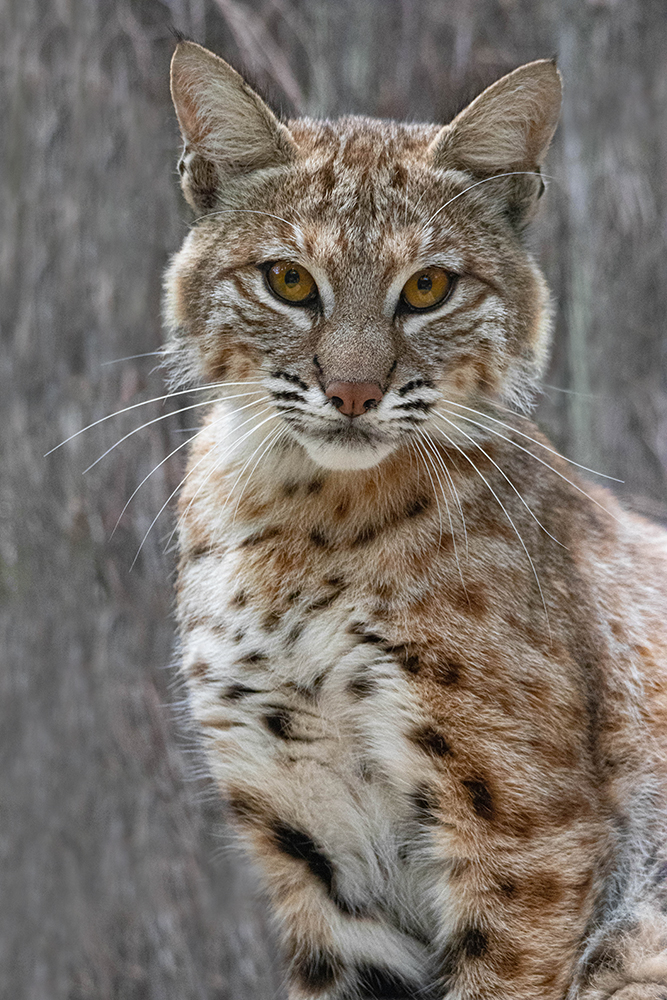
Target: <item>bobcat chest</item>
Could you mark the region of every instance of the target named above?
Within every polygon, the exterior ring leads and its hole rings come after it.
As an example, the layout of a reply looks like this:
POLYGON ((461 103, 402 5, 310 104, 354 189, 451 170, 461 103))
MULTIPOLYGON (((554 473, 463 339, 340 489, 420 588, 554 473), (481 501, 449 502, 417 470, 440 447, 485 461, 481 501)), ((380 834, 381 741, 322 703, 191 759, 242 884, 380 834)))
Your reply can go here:
MULTIPOLYGON (((183 629, 184 663, 194 715, 206 734, 211 769, 217 782, 242 812, 255 809, 262 827, 296 832, 327 860, 319 865, 320 890, 336 897, 341 906, 367 910, 372 905, 401 915, 398 922, 412 921, 419 909, 412 897, 421 881, 414 872, 427 866, 423 833, 415 809, 415 754, 408 737, 422 714, 414 681, 391 648, 362 623, 370 618, 370 606, 336 577, 301 572, 298 587, 294 579, 263 587, 247 550, 261 546, 256 535, 247 535, 251 542, 220 551, 206 551, 182 566, 180 608, 183 629)), ((275 567, 265 551, 265 578, 275 567)), ((429 923, 423 904, 419 920, 429 923)))

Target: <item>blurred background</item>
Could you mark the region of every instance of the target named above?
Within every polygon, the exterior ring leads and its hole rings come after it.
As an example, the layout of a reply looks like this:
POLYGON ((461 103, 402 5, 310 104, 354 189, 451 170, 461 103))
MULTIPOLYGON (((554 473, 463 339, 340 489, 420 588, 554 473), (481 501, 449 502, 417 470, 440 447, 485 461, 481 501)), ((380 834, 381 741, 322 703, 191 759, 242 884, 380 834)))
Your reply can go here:
POLYGON ((630 507, 667 521, 667 279, 667 9, 663 0, 24 0, 4 0, 0 14, 2 87, 0 103, 0 326, 0 900, 0 996, 13 1000, 272 1000, 283 996, 271 930, 255 879, 230 845, 221 808, 201 766, 175 681, 169 510, 161 514, 132 566, 143 537, 181 478, 179 455, 159 465, 195 422, 190 413, 159 420, 170 409, 155 403, 102 423, 45 458, 45 453, 82 426, 164 392, 154 356, 118 360, 159 349, 161 272, 187 231, 189 216, 180 196, 175 168, 180 144, 167 88, 174 27, 245 69, 285 114, 336 115, 343 112, 446 121, 485 85, 525 61, 556 54, 565 80, 564 114, 545 170, 552 179, 530 239, 554 292, 557 340, 538 419, 566 455, 624 481, 614 488, 630 507), (104 451, 147 420, 152 422, 82 475, 104 451), (157 465, 112 533, 132 492, 157 465))

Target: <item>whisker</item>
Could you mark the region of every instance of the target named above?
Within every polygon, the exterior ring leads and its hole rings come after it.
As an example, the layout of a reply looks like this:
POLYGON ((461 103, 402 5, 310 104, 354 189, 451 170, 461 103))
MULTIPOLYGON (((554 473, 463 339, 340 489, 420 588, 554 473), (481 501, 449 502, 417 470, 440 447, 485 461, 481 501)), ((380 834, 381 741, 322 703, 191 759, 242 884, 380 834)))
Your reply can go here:
POLYGON ((539 176, 543 179, 554 179, 552 176, 543 174, 539 171, 509 171, 511 172, 500 173, 483 179, 474 183, 450 199, 433 214, 426 223, 425 227, 431 224, 438 214, 459 198, 473 189, 485 183, 505 177, 520 175, 524 175, 539 176))
MULTIPOLYGON (((448 405, 452 405, 468 411, 491 421, 512 431, 535 444, 539 447, 562 459, 564 461, 582 470, 612 481, 623 484, 623 480, 618 479, 614 477, 585 466, 560 454, 556 449, 551 448, 534 438, 528 435, 509 424, 491 416, 486 413, 460 403, 458 403, 443 397, 442 401, 448 405)), ((527 420, 531 419, 508 409, 508 411, 521 419, 527 420)))
POLYGON ((428 460, 429 458, 428 453, 423 449, 421 443, 415 439, 415 445, 424 459, 425 467, 432 488, 438 511, 439 523, 439 547, 442 542, 442 516, 436 488, 428 466, 429 464, 428 460))
MULTIPOLYGON (((238 442, 234 442, 213 465, 189 502, 187 507, 180 517, 174 530, 167 541, 168 545, 174 533, 180 525, 190 509, 195 499, 214 473, 219 469, 236 445, 249 436, 270 420, 278 418, 281 414, 273 413, 268 416, 255 427, 251 428, 238 442)), ((219 512, 224 511, 228 504, 234 490, 247 466, 264 442, 260 442, 244 465, 234 482, 222 507, 219 512)))
POLYGON ((415 461, 417 473, 417 491, 420 487, 420 464, 417 453, 415 447, 415 443, 413 439, 408 442, 410 448, 411 460, 412 462, 412 455, 415 454, 415 461))
MULTIPOLYGON (((77 431, 45 453, 43 457, 45 458, 83 433, 113 418, 138 408, 152 403, 165 401, 173 397, 197 392, 235 386, 254 385, 264 385, 263 381, 244 381, 242 382, 217 382, 170 392, 161 396, 139 402, 104 416, 77 431)), ((267 390, 252 390, 258 392, 267 390)))
POLYGON ((228 209, 230 210, 220 210, 206 214, 195 219, 193 225, 205 218, 208 219, 221 214, 255 214, 274 219, 282 222, 289 226, 294 232, 297 237, 301 237, 301 233, 295 224, 284 218, 271 213, 258 210, 228 209))
MULTIPOLYGON (((453 413, 452 411, 447 411, 449 415, 466 421, 473 424, 506 441, 535 460, 546 468, 550 470, 584 496, 595 504, 609 516, 621 524, 620 519, 588 493, 547 462, 534 454, 524 447, 498 431, 462 414, 453 413)), ((515 430, 511 425, 503 425, 515 430)), ((557 455, 556 451, 552 452, 557 455)))
MULTIPOLYGON (((227 447, 222 450, 222 454, 218 457, 184 510, 179 517, 165 543, 165 552, 182 524, 196 498, 214 473, 221 467, 224 462, 242 442, 266 421, 262 421, 261 423, 251 428, 240 437, 231 442, 227 447)), ((166 503, 180 490, 190 476, 195 472, 196 468, 209 458, 209 453, 205 453, 188 471, 166 503)), ((252 419, 270 411, 271 406, 265 408, 258 414, 254 414, 238 426, 237 430, 249 423, 252 419)))
POLYGON ((111 533, 110 540, 114 535, 126 510, 134 497, 151 476, 156 472, 171 458, 180 450, 188 445, 203 432, 207 428, 203 427, 198 430, 185 440, 183 441, 155 466, 144 478, 134 490, 126 502, 119 516, 111 533))
MULTIPOLYGON (((228 497, 223 506, 222 510, 224 510, 243 474, 248 465, 258 450, 264 442, 260 442, 260 443, 250 456, 237 476, 228 494, 228 497)), ((258 463, 256 463, 246 480, 242 488, 241 493, 237 501, 232 519, 232 525, 235 519, 239 504, 248 481, 258 463)), ((294 407, 282 409, 280 413, 276 414, 278 416, 282 416, 285 412, 289 412, 289 409, 295 409, 294 407)), ((287 425, 284 429, 286 433, 288 430, 287 425)))
POLYGON ((600 398, 599 394, 591 393, 585 393, 570 389, 569 389, 544 382, 542 382, 540 388, 546 388, 551 390, 560 392, 565 394, 578 396, 583 398, 596 399, 600 398))
POLYGON ((554 541, 563 548, 568 548, 551 534, 536 516, 515 485, 509 478, 504 471, 478 442, 470 435, 461 428, 438 411, 434 410, 434 414, 438 416, 460 433, 476 447, 493 465, 500 473, 516 494, 531 516, 542 530, 554 541))
POLYGON ((469 559, 469 551, 467 529, 460 498, 452 477, 443 456, 428 432, 425 428, 421 433, 427 437, 431 442, 433 446, 435 456, 438 460, 448 481, 450 490, 457 505, 462 524, 464 534, 466 550, 466 559, 469 559))
MULTIPOLYGON (((94 467, 121 444, 128 439, 146 428, 158 422, 202 406, 206 406, 229 399, 240 398, 256 394, 259 390, 257 390, 247 393, 236 394, 232 396, 219 397, 190 405, 177 410, 162 414, 148 421, 124 435, 110 447, 83 471, 84 475, 94 467)), ((264 399, 254 400, 239 409, 244 409, 248 406, 256 405, 269 398, 264 396, 264 399)))
POLYGON ((440 427, 435 428, 469 463, 477 474, 485 484, 500 507, 518 538, 528 560, 536 582, 545 614, 548 632, 551 641, 551 633, 549 617, 544 595, 536 569, 533 561, 522 537, 507 510, 500 499, 487 480, 464 450, 444 432, 440 427))
MULTIPOLYGON (((234 524, 237 512, 243 495, 252 475, 262 459, 273 447, 281 437, 288 433, 288 427, 277 427, 271 432, 273 436, 270 438, 268 443, 255 462, 242 485, 241 491, 235 505, 234 512, 232 518, 232 525, 234 524)), ((249 460, 245 464, 239 475, 239 480, 249 463, 261 446, 261 443, 252 454, 249 460)))
POLYGON ((168 356, 168 352, 164 350, 159 350, 157 351, 145 352, 121 358, 114 359, 103 362, 100 363, 100 367, 103 367, 127 361, 148 357, 159 356, 164 357, 168 356))
MULTIPOLYGON (((468 597, 459 559, 454 528, 449 505, 444 492, 444 489, 438 476, 446 506, 452 538, 454 553, 459 575, 466 598, 468 597)), ((433 457, 441 466, 449 478, 451 483, 451 478, 441 455, 436 445, 428 431, 423 431, 422 434, 426 439, 430 445, 430 451, 433 457)), ((468 559, 469 555, 467 548, 467 531, 466 533, 466 556, 468 559)), ((465 523, 463 520, 464 529, 465 531, 465 523)))
MULTIPOLYGON (((159 518, 166 508, 186 482, 189 477, 202 462, 208 457, 208 452, 189 470, 161 507, 144 535, 130 567, 131 572, 145 543, 152 529, 159 518)), ((226 449, 224 453, 221 462, 216 464, 194 495, 169 537, 166 544, 168 546, 180 523, 192 504, 193 501, 210 476, 224 459, 230 449, 226 449)), ((257 427, 251 429, 237 441, 236 441, 229 447, 232 448, 239 444, 250 434, 254 432, 257 427)), ((241 426, 270 409, 268 406, 259 414, 254 414, 246 421, 242 422, 241 426)))
MULTIPOLYGON (((463 590, 469 603, 469 599, 463 576, 459 559, 453 523, 450 508, 435 463, 433 469, 439 484, 446 507, 450 528, 456 563, 463 590)), ((424 440, 424 446, 428 451, 431 456, 432 462, 435 457, 439 457, 437 449, 430 435, 425 431, 420 434, 424 440)))

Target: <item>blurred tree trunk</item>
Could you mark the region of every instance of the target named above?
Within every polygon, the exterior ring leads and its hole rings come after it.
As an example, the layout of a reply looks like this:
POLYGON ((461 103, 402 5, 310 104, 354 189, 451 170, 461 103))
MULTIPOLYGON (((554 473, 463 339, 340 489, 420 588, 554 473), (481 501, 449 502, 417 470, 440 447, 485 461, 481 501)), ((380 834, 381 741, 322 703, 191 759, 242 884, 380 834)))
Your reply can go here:
POLYGON ((275 996, 280 980, 252 876, 230 854, 215 799, 191 762, 194 743, 168 702, 181 697, 172 687, 171 559, 161 554, 169 523, 158 522, 130 573, 130 566, 148 526, 178 482, 177 468, 161 467, 142 489, 112 539, 111 531, 132 490, 174 445, 171 419, 151 425, 81 478, 82 470, 131 428, 164 412, 160 406, 141 408, 81 436, 45 459, 44 453, 77 429, 117 409, 164 392, 152 358, 102 367, 102 362, 158 348, 161 270, 185 233, 173 167, 178 138, 169 111, 167 72, 172 43, 168 13, 159 3, 136 5, 81 1, 15 0, 3 53, 2 332, 2 634, 0 810, 1 816, 0 996, 20 1000, 105 1000, 109 998, 231 999, 275 996))
POLYGON ((564 116, 546 170, 554 177, 531 240, 555 293, 557 339, 550 381, 568 392, 548 390, 540 414, 567 455, 626 480, 620 492, 648 510, 664 513, 667 454, 667 388, 666 379, 667 27, 662 0, 459 0, 455 2, 416 0, 142 0, 6 0, 2 14, 0 327, 1 333, 0 625, 4 658, 0 678, 0 995, 15 1000, 82 1000, 86 998, 265 1000, 278 996, 280 979, 264 909, 252 874, 230 850, 223 819, 188 732, 172 675, 171 557, 162 553, 171 525, 163 514, 130 567, 149 526, 180 481, 178 458, 159 464, 195 421, 177 417, 151 423, 82 478, 81 471, 131 429, 166 412, 157 403, 101 424, 45 459, 43 454, 74 431, 122 407, 163 393, 150 356, 103 366, 104 362, 158 349, 161 270, 187 230, 173 167, 179 146, 166 86, 172 25, 248 69, 286 110, 332 115, 342 112, 446 120, 483 86, 525 60, 557 53, 566 82, 564 116), (111 533, 128 497, 155 466, 115 533, 111 533))

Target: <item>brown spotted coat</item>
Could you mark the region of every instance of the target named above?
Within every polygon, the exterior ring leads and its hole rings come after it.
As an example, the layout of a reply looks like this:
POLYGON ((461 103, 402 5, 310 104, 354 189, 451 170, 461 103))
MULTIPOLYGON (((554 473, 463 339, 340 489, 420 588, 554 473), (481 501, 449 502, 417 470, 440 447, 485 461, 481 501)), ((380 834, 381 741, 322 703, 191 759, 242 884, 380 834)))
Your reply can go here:
POLYGON ((168 271, 165 296, 175 377, 214 385, 210 412, 192 446, 179 509, 180 561, 178 599, 185 677, 210 764, 242 839, 262 869, 283 932, 292 1000, 356 998, 658 1000, 667 996, 666 790, 667 786, 667 537, 621 509, 608 493, 582 480, 516 408, 527 406, 548 349, 549 307, 544 282, 522 243, 522 231, 542 190, 539 168, 555 126, 561 93, 552 63, 533 63, 498 82, 445 128, 358 119, 281 124, 232 69, 191 42, 180 44, 173 63, 172 90, 186 144, 181 170, 185 194, 201 216, 168 271), (415 314, 400 304, 406 278, 429 265, 452 274, 453 292, 438 308, 415 314), (317 302, 301 308, 275 298, 265 280, 266 264, 292 260, 314 275, 317 302), (334 381, 377 384, 383 398, 354 420, 338 412, 324 393, 334 381))

